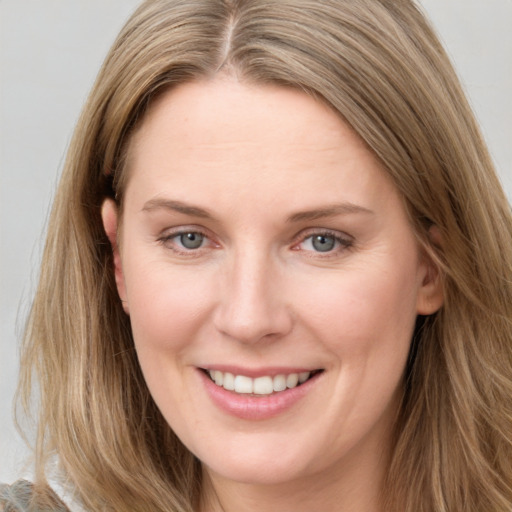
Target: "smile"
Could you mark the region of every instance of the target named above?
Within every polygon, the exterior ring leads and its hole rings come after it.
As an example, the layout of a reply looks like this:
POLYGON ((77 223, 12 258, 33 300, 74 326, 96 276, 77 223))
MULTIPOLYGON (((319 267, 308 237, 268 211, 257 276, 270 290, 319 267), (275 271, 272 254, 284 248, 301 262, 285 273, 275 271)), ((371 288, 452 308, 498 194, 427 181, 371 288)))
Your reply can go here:
POLYGON ((241 368, 231 367, 217 368, 198 367, 198 374, 201 378, 208 396, 217 407, 231 416, 250 421, 260 421, 270 419, 285 412, 307 396, 317 389, 325 369, 306 370, 305 368, 279 368, 253 369, 245 371, 241 368))
POLYGON ((223 388, 228 391, 233 391, 238 394, 266 396, 281 392, 286 390, 295 388, 306 382, 313 376, 322 370, 299 372, 301 373, 280 374, 273 376, 262 376, 254 378, 243 375, 235 375, 229 372, 224 372, 217 370, 205 370, 213 382, 218 386, 223 388))

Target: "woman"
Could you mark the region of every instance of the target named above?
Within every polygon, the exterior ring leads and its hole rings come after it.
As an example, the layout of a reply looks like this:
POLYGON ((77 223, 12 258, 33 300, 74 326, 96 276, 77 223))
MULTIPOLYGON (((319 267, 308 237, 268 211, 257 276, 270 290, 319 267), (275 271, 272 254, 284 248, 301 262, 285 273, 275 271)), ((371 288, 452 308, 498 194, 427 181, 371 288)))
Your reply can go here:
POLYGON ((27 406, 36 375, 40 394, 34 501, 56 500, 46 488, 45 468, 55 456, 63 480, 85 510, 148 511, 312 510, 509 511, 512 507, 511 406, 511 212, 447 56, 417 8, 408 1, 157 1, 145 2, 126 25, 105 62, 77 127, 52 213, 40 282, 25 337, 20 394, 27 406))

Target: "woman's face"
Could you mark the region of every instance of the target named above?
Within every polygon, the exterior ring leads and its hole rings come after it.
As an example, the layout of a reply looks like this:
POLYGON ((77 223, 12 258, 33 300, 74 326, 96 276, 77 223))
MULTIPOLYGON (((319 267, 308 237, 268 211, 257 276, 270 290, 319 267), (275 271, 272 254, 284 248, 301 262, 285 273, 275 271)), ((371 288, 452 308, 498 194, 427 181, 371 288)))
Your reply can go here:
POLYGON ((131 141, 128 158, 128 178, 122 221, 117 234, 117 212, 109 200, 102 209, 105 227, 114 248, 118 289, 130 318, 138 357, 151 394, 171 427, 214 478, 256 483, 296 482, 309 475, 334 474, 362 466, 370 473, 385 459, 416 315, 434 313, 442 300, 434 268, 418 247, 397 190, 368 148, 333 111, 300 92, 280 87, 244 85, 228 78, 183 85, 165 94, 152 107, 131 141))

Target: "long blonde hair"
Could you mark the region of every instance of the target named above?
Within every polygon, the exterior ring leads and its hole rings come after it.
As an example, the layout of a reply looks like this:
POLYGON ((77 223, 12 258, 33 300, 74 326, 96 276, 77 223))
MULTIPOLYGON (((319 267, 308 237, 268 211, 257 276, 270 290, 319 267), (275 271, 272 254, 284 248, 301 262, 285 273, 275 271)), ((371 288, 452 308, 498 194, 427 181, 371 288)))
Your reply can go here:
POLYGON ((512 223, 510 209, 491 164, 491 160, 449 60, 420 10, 410 0, 148 0, 141 5, 121 32, 101 70, 76 129, 52 211, 39 285, 24 337, 19 397, 28 411, 32 397, 38 402, 36 453, 36 479, 41 489, 45 482, 45 466, 57 454, 63 477, 71 484, 85 508, 96 511, 195 511, 201 483, 199 463, 174 435, 150 397, 137 361, 128 318, 121 307, 113 276, 110 246, 101 226, 100 204, 110 194, 122 205, 125 184, 124 161, 127 141, 153 99, 175 85, 222 72, 235 73, 241 81, 297 88, 332 106, 353 128, 382 161, 403 197, 418 240, 442 268, 446 300, 439 313, 419 320, 411 348, 385 497, 386 509, 411 512, 512 511, 512 223), (438 227, 441 243, 433 246, 427 233, 433 224, 438 227))

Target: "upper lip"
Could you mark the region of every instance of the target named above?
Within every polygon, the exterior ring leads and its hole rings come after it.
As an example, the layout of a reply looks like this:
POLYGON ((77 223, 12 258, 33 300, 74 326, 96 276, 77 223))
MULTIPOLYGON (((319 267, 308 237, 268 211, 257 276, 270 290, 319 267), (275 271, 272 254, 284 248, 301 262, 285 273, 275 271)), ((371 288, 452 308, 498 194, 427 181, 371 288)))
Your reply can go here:
POLYGON ((303 366, 289 367, 291 366, 278 366, 266 367, 250 368, 231 365, 222 365, 212 364, 212 365, 199 366, 200 369, 208 371, 220 371, 224 373, 228 372, 234 375, 241 375, 253 378, 264 376, 269 376, 273 377, 277 375, 287 375, 296 373, 320 371, 324 369, 320 368, 314 368, 303 366))

